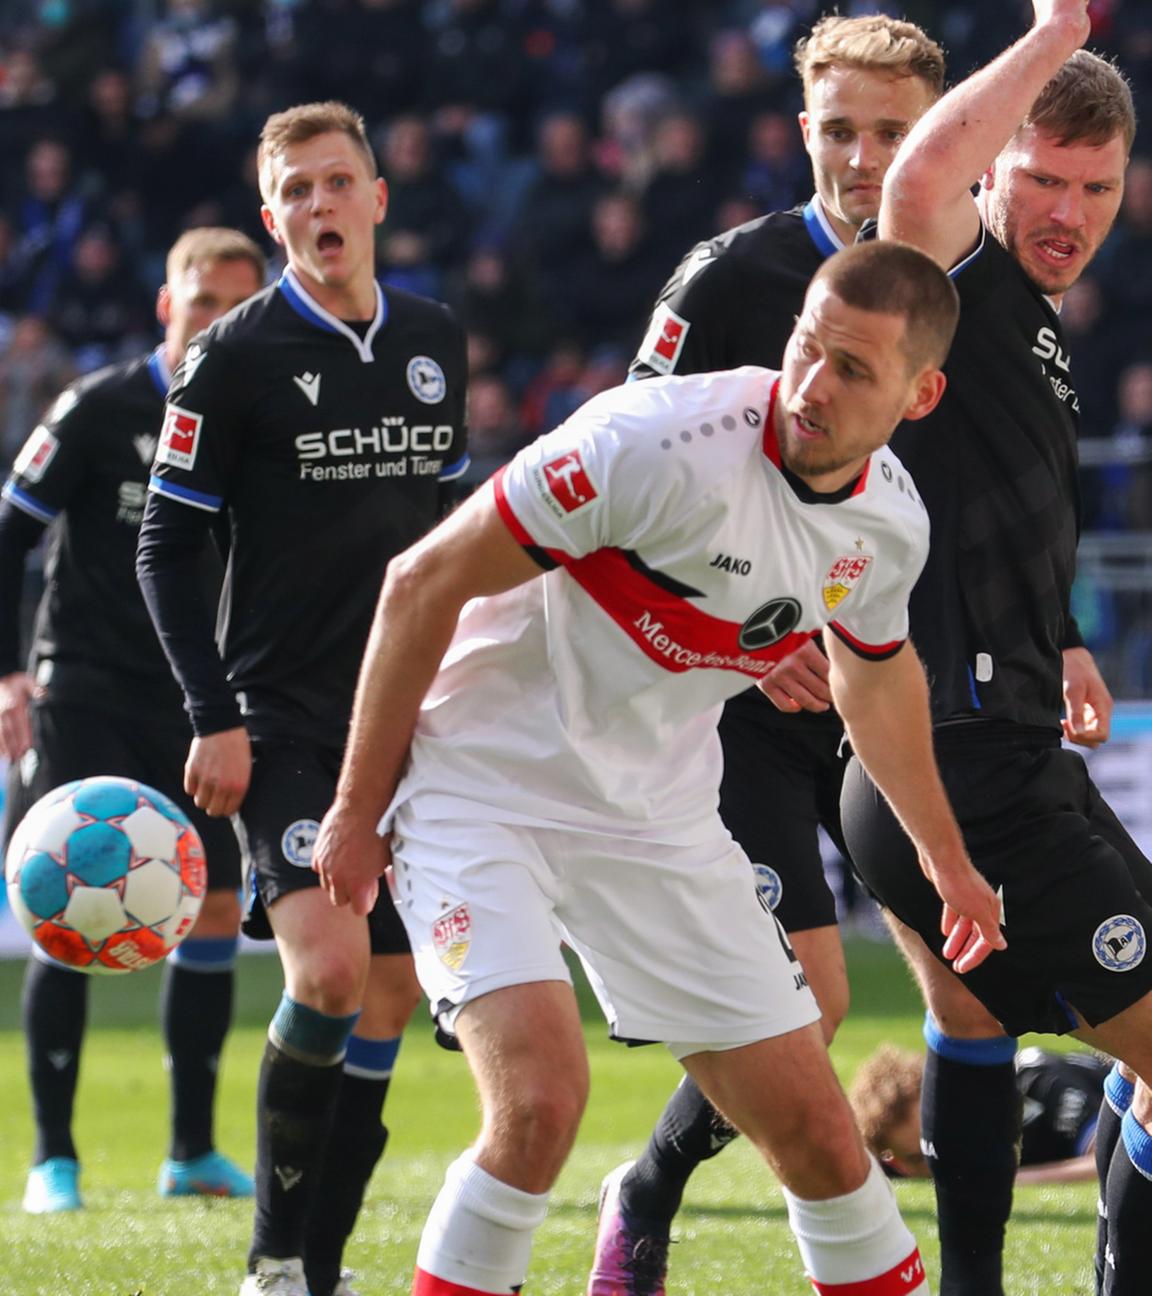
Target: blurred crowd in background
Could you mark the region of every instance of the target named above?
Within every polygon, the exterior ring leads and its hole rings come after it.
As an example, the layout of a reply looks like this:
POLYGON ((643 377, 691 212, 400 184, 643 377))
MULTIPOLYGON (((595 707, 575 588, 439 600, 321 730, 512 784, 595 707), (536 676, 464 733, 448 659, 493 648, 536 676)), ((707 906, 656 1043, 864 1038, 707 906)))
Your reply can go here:
MULTIPOLYGON (((823 13, 893 12, 918 22, 945 46, 952 83, 997 54, 1030 24, 1030 0, 909 0, 902 5, 802 0, 96 0, 4 0, 0 13, 0 456, 8 464, 48 402, 72 376, 146 349, 159 338, 153 307, 167 248, 183 229, 202 224, 236 225, 268 245, 260 221, 254 143, 266 114, 307 99, 340 98, 364 113, 391 196, 378 247, 382 280, 452 303, 468 329, 471 373, 470 422, 477 479, 596 392, 623 379, 656 292, 693 241, 810 196, 812 179, 795 117, 802 103, 791 60, 794 43, 823 13)), ((1066 296, 1063 315, 1083 417, 1086 527, 1101 534, 1152 531, 1152 127, 1139 133, 1119 223, 1089 274, 1066 296)), ((1152 5, 1146 0, 1094 0, 1092 48, 1117 57, 1146 113, 1152 103, 1152 5)), ((1090 599, 1081 612, 1107 632, 1090 599)))

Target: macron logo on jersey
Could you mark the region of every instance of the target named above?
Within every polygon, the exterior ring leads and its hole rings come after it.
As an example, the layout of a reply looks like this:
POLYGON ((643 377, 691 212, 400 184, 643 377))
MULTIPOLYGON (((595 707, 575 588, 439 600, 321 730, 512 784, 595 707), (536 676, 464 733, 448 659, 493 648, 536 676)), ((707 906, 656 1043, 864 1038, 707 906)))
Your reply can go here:
POLYGON ((678 315, 665 304, 658 307, 654 313, 648 331, 641 348, 641 360, 662 376, 673 372, 681 354, 690 326, 689 322, 678 315))
POLYGON ((598 497, 597 493, 586 472, 578 450, 573 450, 561 457, 544 463, 542 467, 548 492, 565 514, 571 514, 598 497))
POLYGON ((294 382, 313 406, 317 406, 318 402, 321 376, 319 373, 314 374, 307 372, 302 375, 297 375, 292 378, 294 382))
POLYGON ((191 470, 195 462, 203 419, 202 415, 184 409, 173 404, 167 404, 156 461, 182 470, 191 470))

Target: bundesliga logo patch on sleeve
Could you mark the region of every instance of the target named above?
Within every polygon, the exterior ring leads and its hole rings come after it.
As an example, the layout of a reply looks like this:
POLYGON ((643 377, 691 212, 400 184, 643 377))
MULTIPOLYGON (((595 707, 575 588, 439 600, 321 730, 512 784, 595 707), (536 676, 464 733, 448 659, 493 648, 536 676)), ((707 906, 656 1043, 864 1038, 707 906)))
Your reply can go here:
POLYGON ((578 450, 574 450, 562 456, 542 464, 542 482, 550 508, 558 505, 564 514, 571 514, 597 498, 597 493, 587 474, 578 450))
POLYGON ((41 424, 34 431, 18 455, 13 466, 15 474, 30 482, 39 482, 58 449, 60 441, 41 424))
POLYGON ((185 470, 191 470, 195 462, 203 420, 203 416, 169 403, 165 409, 165 416, 156 458, 157 462, 185 470))
POLYGON ((659 374, 665 375, 673 372, 680 356, 690 327, 689 322, 678 315, 666 305, 660 305, 654 313, 648 331, 641 346, 640 359, 659 374))

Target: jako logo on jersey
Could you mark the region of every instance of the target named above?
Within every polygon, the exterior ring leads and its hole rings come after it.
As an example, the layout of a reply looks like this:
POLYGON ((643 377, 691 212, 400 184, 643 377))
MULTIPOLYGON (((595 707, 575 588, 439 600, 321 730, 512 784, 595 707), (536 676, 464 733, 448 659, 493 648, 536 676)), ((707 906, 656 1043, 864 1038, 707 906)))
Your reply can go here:
POLYGON ((438 362, 427 356, 420 355, 412 358, 407 367, 407 379, 410 389, 417 399, 426 404, 436 404, 444 399, 447 387, 445 375, 438 362))
POLYGON ((738 638, 739 646, 746 651, 754 651, 768 647, 784 638, 795 628, 801 617, 801 605, 795 598, 783 597, 764 604, 749 616, 741 627, 738 638))
POLYGON ((640 350, 641 359, 659 374, 669 374, 675 369, 690 328, 689 322, 678 315, 666 305, 659 305, 655 311, 640 350))
POLYGON ((1146 948, 1144 929, 1138 920, 1129 915, 1117 915, 1103 922, 1097 929, 1093 938, 1093 952, 1096 959, 1104 968, 1118 973, 1133 969, 1142 962, 1146 948))
POLYGON ((294 375, 293 381, 308 400, 313 407, 317 406, 318 402, 321 377, 319 373, 306 372, 302 375, 294 375))
POLYGON ((720 552, 709 565, 710 568, 727 572, 738 575, 748 575, 751 571, 751 564, 749 560, 736 558, 720 552))
POLYGON ((546 462, 542 465, 545 483, 550 496, 565 514, 570 514, 597 498, 597 493, 586 473, 579 451, 573 450, 557 459, 546 462))
POLYGON ((822 590, 823 602, 829 611, 834 610, 852 590, 858 582, 872 561, 871 556, 857 555, 848 555, 837 558, 824 578, 822 590))
POLYGON ((157 462, 186 470, 193 468, 197 454, 199 436, 203 420, 201 415, 181 408, 172 404, 167 404, 157 454, 157 462))
POLYGON ((460 970, 470 948, 471 919, 468 905, 464 902, 441 916, 432 926, 432 940, 438 956, 444 964, 454 970, 460 970))
POLYGON ((313 850, 319 830, 319 823, 312 819, 301 819, 292 823, 285 829, 281 839, 281 849, 285 859, 294 866, 304 868, 311 868, 313 850))
POLYGON ((38 425, 24 445, 14 463, 13 468, 15 474, 32 483, 39 482, 58 449, 59 441, 44 425, 38 425))
POLYGON ((766 865, 755 863, 752 866, 756 884, 758 898, 763 908, 770 912, 776 909, 781 899, 783 887, 781 879, 777 871, 766 865))
POLYGON ((302 460, 386 453, 442 454, 450 448, 453 437, 452 425, 417 425, 410 427, 404 423, 383 420, 381 425, 367 429, 347 428, 301 434, 294 439, 298 457, 302 460))

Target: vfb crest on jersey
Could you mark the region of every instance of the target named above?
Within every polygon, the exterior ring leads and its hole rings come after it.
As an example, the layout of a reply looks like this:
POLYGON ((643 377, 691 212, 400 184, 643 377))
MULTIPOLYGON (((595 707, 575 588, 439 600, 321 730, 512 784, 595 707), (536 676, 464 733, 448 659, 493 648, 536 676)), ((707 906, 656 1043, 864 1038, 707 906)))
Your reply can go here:
POLYGON ((834 611, 858 583, 872 561, 870 556, 856 554, 842 556, 836 559, 824 578, 822 585, 822 596, 824 604, 829 611, 834 611))
POLYGON ((410 390, 417 399, 426 404, 436 404, 444 399, 447 388, 446 380, 443 370, 437 361, 427 356, 417 355, 410 360, 407 367, 407 379, 410 390))

